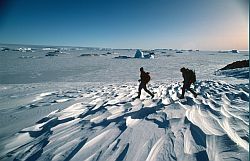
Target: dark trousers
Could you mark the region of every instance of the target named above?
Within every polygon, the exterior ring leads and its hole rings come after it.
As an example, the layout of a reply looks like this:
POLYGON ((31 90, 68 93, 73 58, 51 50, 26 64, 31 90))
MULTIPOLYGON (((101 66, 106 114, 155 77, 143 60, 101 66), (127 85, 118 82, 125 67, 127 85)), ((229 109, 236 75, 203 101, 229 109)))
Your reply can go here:
POLYGON ((138 96, 136 97, 140 98, 142 88, 143 89, 146 91, 146 92, 152 96, 154 95, 147 89, 146 84, 147 83, 140 83, 138 91, 138 96))
POLYGON ((196 96, 197 94, 190 88, 191 84, 189 83, 184 83, 182 89, 182 93, 181 97, 184 97, 185 91, 185 90, 189 90, 192 94, 196 96))

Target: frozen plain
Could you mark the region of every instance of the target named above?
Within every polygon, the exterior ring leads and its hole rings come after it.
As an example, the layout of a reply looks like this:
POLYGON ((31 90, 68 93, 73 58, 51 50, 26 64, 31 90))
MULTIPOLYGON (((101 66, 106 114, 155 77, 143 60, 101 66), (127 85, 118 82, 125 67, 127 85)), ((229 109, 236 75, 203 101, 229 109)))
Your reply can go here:
POLYGON ((119 55, 133 56, 136 50, 83 48, 78 50, 66 48, 62 49, 69 54, 59 54, 59 56, 49 57, 44 56, 48 51, 36 46, 33 52, 8 51, 0 52, 1 61, 0 76, 0 112, 1 116, 0 125, 0 160, 7 160, 153 160, 175 160, 249 160, 249 76, 248 69, 234 70, 229 71, 230 75, 214 75, 215 71, 234 61, 248 59, 248 52, 242 52, 238 54, 228 53, 220 53, 212 51, 197 51, 178 53, 166 50, 155 50, 156 59, 113 59, 119 55), (199 94, 198 98, 193 98, 192 94, 187 91, 185 100, 179 100, 177 96, 181 93, 182 78, 179 69, 184 66, 196 70, 197 82, 194 88, 199 94), (148 88, 155 93, 155 98, 151 99, 146 93, 142 93, 141 99, 133 99, 137 93, 140 66, 151 73, 152 79, 148 88), (88 56, 80 57, 81 54, 104 54, 111 51, 111 54, 99 56, 88 56), (243 73, 243 77, 238 75, 243 73))

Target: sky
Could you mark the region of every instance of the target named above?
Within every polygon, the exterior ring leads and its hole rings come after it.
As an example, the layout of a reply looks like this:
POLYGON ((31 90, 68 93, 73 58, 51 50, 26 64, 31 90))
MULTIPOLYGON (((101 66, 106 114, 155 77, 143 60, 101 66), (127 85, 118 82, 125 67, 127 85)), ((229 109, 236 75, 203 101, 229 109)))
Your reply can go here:
POLYGON ((217 50, 229 50, 233 49, 244 50, 249 50, 249 0, 0 0, 0 43, 17 44, 51 45, 93 47, 122 48, 137 48, 150 49, 161 48, 184 49, 217 50))

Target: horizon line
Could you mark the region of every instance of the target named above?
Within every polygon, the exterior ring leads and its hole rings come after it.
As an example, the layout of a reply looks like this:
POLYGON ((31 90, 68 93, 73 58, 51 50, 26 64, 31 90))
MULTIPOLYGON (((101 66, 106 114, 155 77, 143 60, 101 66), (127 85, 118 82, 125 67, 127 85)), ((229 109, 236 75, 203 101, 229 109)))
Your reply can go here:
POLYGON ((229 51, 233 50, 244 51, 249 51, 249 49, 237 49, 233 48, 229 49, 213 49, 215 50, 201 49, 196 48, 194 49, 191 48, 187 49, 170 48, 163 47, 165 48, 157 48, 159 47, 153 48, 118 48, 106 47, 90 46, 84 46, 68 45, 53 45, 43 44, 39 44, 19 43, 21 44, 15 43, 2 43, 0 42, 1 45, 23 45, 40 46, 57 47, 74 47, 78 48, 76 47, 83 48, 96 48, 113 49, 134 49, 149 50, 164 49, 181 50, 191 50, 196 51, 194 50, 205 51, 229 51))

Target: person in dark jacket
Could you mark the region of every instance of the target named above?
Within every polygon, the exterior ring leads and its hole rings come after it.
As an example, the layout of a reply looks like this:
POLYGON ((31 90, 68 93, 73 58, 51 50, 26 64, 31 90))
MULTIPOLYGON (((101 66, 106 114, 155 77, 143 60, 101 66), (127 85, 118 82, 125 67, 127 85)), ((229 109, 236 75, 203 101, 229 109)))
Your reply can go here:
POLYGON ((183 68, 180 69, 181 72, 184 79, 183 84, 182 91, 182 95, 178 98, 183 99, 184 97, 185 91, 186 89, 190 91, 194 96, 195 98, 197 97, 197 93, 194 92, 190 87, 192 83, 194 83, 192 80, 191 76, 192 77, 189 73, 191 72, 189 72, 190 70, 183 67, 183 68))
POLYGON ((138 80, 140 83, 138 91, 138 96, 135 98, 140 98, 141 92, 142 88, 143 89, 149 94, 150 94, 153 99, 154 95, 154 94, 149 91, 146 86, 146 84, 150 81, 150 77, 149 72, 145 72, 142 66, 140 69, 141 74, 140 75, 140 79, 138 80))

